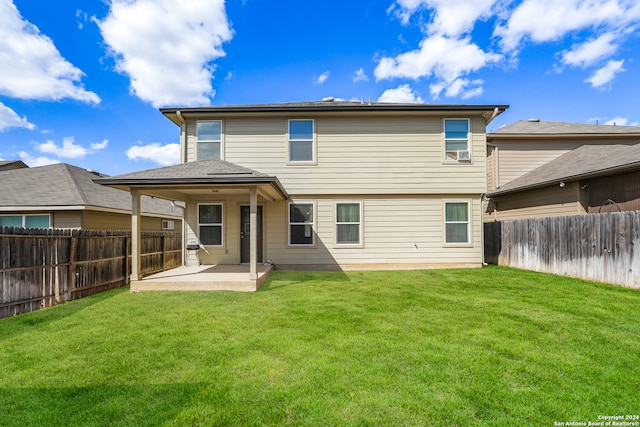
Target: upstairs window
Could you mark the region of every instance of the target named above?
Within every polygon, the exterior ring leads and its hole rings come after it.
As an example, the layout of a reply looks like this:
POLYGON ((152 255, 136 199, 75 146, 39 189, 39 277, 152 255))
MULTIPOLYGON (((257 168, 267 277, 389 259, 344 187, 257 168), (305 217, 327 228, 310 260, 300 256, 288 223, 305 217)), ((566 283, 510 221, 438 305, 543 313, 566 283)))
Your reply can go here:
POLYGON ((211 121, 197 121, 196 126, 197 154, 197 159, 200 160, 211 158, 222 159, 222 121, 218 120, 213 120, 211 121))
POLYGON ((314 143, 315 139, 314 134, 314 121, 310 119, 298 120, 289 120, 288 138, 289 140, 289 162, 313 162, 315 150, 314 143))
POLYGON ((314 203, 289 203, 289 246, 314 246, 314 203))
POLYGON ((444 134, 445 156, 445 161, 470 161, 469 130, 469 119, 444 119, 444 134))
POLYGON ((469 202, 445 202, 445 244, 470 244, 470 235, 469 206, 469 202))
POLYGON ((223 242, 223 206, 220 202, 215 204, 198 204, 198 223, 200 244, 207 246, 222 246, 223 242))

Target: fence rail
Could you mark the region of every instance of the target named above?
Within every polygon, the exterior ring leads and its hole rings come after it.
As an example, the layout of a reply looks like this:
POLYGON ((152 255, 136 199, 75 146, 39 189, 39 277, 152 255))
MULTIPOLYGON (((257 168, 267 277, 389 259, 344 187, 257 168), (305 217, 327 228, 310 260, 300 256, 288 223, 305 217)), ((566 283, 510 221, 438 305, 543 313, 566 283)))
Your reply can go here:
POLYGON ((484 224, 485 246, 485 261, 489 263, 550 273, 621 285, 640 289, 640 211, 623 212, 547 218, 536 218, 488 223, 484 224))
MULTIPOLYGON (((59 303, 84 297, 127 284, 131 267, 131 233, 127 231, 102 231, 31 229, 0 227, 0 318, 48 307, 59 303)), ((182 257, 181 233, 153 232, 143 232, 141 238, 141 271, 144 276, 180 266, 182 257)))

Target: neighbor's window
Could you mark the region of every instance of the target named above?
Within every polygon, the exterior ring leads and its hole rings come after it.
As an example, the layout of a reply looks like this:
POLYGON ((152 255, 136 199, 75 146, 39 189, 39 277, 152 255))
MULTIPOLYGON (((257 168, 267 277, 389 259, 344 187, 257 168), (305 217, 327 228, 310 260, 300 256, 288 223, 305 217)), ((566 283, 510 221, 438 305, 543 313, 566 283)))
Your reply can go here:
POLYGON ((197 121, 196 126, 197 154, 197 159, 199 160, 211 158, 221 159, 222 151, 222 121, 218 120, 214 120, 212 121, 197 121))
POLYGON ((161 226, 162 224, 162 230, 174 230, 175 225, 174 220, 162 220, 161 226))
POLYGON ((445 160, 450 161, 470 160, 469 151, 469 119, 444 119, 445 155, 445 160))
POLYGON ((289 245, 296 246, 314 246, 314 203, 289 203, 289 245))
POLYGON ((0 215, 0 226, 14 227, 31 228, 50 228, 50 215, 46 214, 34 215, 0 215))
POLYGON ((341 245, 361 245, 361 204, 357 202, 351 202, 349 203, 336 203, 336 244, 341 245))
POLYGON ((314 162, 314 121, 310 119, 306 119, 304 120, 289 120, 289 162, 314 162))
POLYGON ((469 202, 445 202, 445 243, 452 244, 465 244, 470 243, 470 239, 469 202))
POLYGON ((200 244, 207 246, 222 246, 223 242, 223 206, 220 202, 215 204, 198 204, 198 225, 200 244))

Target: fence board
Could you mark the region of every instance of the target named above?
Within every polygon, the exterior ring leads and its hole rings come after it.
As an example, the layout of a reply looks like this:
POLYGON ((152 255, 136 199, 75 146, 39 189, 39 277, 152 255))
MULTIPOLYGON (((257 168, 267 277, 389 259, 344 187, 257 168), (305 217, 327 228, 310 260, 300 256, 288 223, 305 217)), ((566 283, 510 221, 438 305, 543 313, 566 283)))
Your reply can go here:
MULTIPOLYGON (((0 227, 0 318, 35 310, 70 300, 84 297, 128 283, 131 259, 130 248, 131 233, 127 231, 105 231, 30 229, 0 227)), ((154 232, 143 232, 141 237, 142 259, 142 274, 147 275, 182 265, 182 241, 180 233, 154 232)))
POLYGON ((640 288, 640 252, 634 249, 640 245, 640 211, 621 212, 547 218, 536 218, 488 223, 484 224, 485 246, 485 261, 489 263, 575 277, 636 288, 640 288))

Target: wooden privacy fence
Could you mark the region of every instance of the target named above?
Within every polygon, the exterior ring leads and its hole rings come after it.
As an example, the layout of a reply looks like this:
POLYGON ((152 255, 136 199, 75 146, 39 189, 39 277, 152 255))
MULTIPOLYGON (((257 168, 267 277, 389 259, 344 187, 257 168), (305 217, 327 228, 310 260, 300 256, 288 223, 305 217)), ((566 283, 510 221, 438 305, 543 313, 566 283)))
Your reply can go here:
POLYGON ((636 288, 640 288, 640 211, 623 212, 547 218, 536 218, 488 223, 484 224, 485 248, 485 261, 489 263, 615 284, 636 288))
MULTIPOLYGON (((0 227, 0 318, 51 306, 63 302, 80 298, 120 286, 128 283, 131 263, 131 233, 127 231, 105 231, 29 229, 6 227, 0 227)), ((141 269, 143 276, 177 267, 182 264, 182 245, 180 233, 153 232, 143 232, 141 238, 141 269)))

